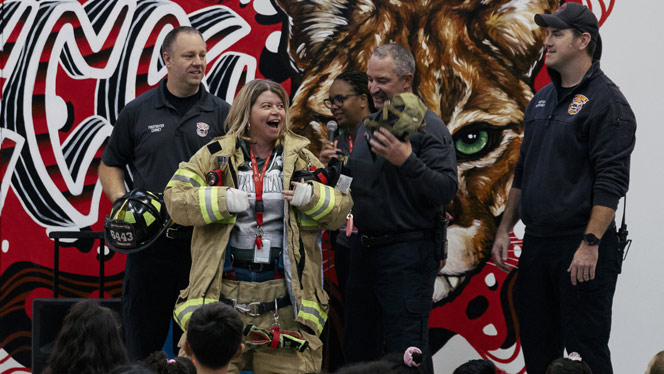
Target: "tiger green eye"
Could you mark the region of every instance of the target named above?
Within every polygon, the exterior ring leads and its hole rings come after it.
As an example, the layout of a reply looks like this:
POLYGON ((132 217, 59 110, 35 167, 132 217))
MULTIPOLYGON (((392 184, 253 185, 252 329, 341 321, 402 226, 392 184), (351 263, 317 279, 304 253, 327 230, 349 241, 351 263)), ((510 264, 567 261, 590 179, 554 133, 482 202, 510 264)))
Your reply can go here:
POLYGON ((455 144, 457 151, 465 155, 472 155, 482 151, 486 146, 488 144, 489 138, 488 132, 485 130, 477 130, 473 131, 470 131, 464 134, 456 140, 455 144))

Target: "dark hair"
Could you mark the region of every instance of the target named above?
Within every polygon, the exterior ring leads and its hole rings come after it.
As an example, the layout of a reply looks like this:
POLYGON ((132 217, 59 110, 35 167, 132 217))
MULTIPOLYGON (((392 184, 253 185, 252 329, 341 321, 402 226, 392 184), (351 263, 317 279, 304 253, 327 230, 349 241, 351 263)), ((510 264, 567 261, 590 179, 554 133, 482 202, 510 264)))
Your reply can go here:
POLYGON ((458 367, 454 370, 453 374, 496 374, 496 368, 493 362, 488 360, 477 359, 475 360, 471 360, 465 363, 458 367))
POLYGON ((660 351, 654 356, 653 357, 649 363, 649 366, 647 372, 646 370, 646 374, 664 374, 664 351, 660 351))
MULTIPOLYGON (((595 51, 597 47, 597 43, 591 38, 591 39, 585 50, 588 55, 592 58, 594 57, 595 51)), ((571 30, 575 38, 579 38, 583 33, 584 32, 580 30, 575 28, 571 28, 571 30)))
POLYGON ((334 373, 339 374, 370 374, 379 373, 384 374, 393 373, 392 367, 389 363, 382 361, 373 361, 371 362, 366 362, 351 364, 344 366, 334 373))
POLYGON ((376 111, 373 101, 371 98, 371 94, 368 88, 368 77, 366 73, 361 71, 347 71, 338 75, 334 80, 339 80, 348 83, 352 88, 356 95, 366 95, 367 100, 369 107, 370 112, 372 113, 376 111))
POLYGON ((204 37, 199 30, 190 26, 181 26, 172 30, 168 33, 164 39, 161 48, 162 55, 165 52, 172 52, 172 48, 175 41, 180 33, 193 33, 199 35, 203 41, 205 41, 204 37))
POLYGON ((130 365, 126 365, 118 366, 107 374, 155 374, 155 372, 138 364, 134 364, 130 365))
POLYGON ((149 355, 142 363, 143 366, 153 371, 157 374, 195 374, 196 372, 195 367, 193 365, 192 361, 185 357, 179 357, 169 360, 165 353, 161 351, 156 351, 149 355), (195 369, 192 372, 191 368, 195 369))
POLYGON ((52 374, 84 373, 91 374, 104 374, 116 367, 128 363, 127 354, 120 333, 121 325, 115 313, 108 308, 100 306, 98 302, 90 299, 75 303, 66 316, 61 330, 48 360, 48 367, 52 374))
POLYGON ((377 373, 386 374, 386 373, 393 374, 415 374, 420 373, 419 367, 410 367, 405 364, 402 353, 389 353, 379 360, 370 362, 351 364, 343 367, 335 373, 340 374, 373 374, 377 373))
POLYGON ((555 360, 550 363, 546 370, 546 374, 592 374, 592 371, 588 365, 584 362, 580 360, 573 360, 566 358, 561 357, 555 360))
POLYGON ((201 365, 214 370, 226 367, 240 346, 242 338, 243 323, 238 312, 230 306, 219 302, 204 305, 194 311, 188 323, 187 336, 187 341, 196 359, 201 365))

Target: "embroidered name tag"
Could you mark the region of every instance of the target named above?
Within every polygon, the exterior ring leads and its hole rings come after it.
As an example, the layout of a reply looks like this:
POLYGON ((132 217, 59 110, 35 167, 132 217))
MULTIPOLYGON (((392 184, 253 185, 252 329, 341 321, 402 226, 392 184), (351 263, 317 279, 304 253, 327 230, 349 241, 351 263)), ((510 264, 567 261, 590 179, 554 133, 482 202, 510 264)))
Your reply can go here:
POLYGON ((151 133, 159 132, 164 128, 164 124, 156 124, 152 125, 149 125, 148 128, 149 129, 151 133))

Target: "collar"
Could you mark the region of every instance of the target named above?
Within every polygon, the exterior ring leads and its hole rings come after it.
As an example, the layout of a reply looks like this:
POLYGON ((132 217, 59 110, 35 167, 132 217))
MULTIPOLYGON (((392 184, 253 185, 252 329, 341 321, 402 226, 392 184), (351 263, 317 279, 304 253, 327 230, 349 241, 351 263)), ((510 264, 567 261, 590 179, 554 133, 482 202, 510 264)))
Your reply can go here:
MULTIPOLYGON (((246 161, 247 160, 251 157, 250 156, 249 146, 245 140, 241 138, 238 138, 236 145, 236 147, 239 147, 242 151, 246 161)), ((272 152, 272 153, 277 154, 281 153, 283 148, 282 144, 277 144, 274 148, 272 152)), ((259 159, 261 157, 255 156, 259 159)))
MULTIPOLYGON (((601 71, 600 68, 600 60, 594 60, 590 68, 586 72, 584 76, 581 80, 576 86, 576 89, 584 85, 588 81, 601 71)), ((562 80, 560 74, 555 69, 547 68, 548 73, 557 92, 561 87, 561 82, 562 80)))
POLYGON ((282 143, 283 145, 283 149, 288 151, 290 153, 300 152, 303 148, 307 147, 310 143, 309 139, 306 138, 300 135, 296 134, 290 130, 286 130, 284 138, 282 143))
MULTIPOLYGON (((207 90, 203 84, 201 83, 199 87, 200 93, 200 97, 196 105, 200 111, 210 112, 215 110, 215 104, 212 96, 207 90)), ((168 101, 166 97, 165 90, 167 89, 166 84, 168 77, 162 79, 157 89, 157 93, 154 97, 154 108, 168 107, 172 109, 175 109, 168 101)))
MULTIPOLYGON (((236 165, 242 164, 249 156, 248 149, 245 141, 238 137, 233 137, 225 136, 219 140, 222 144, 222 149, 228 149, 227 154, 233 155, 236 165)), ((282 149, 284 159, 291 157, 292 155, 300 152, 310 144, 310 141, 304 137, 296 134, 289 130, 287 130, 284 136, 283 142, 279 145, 282 149)))

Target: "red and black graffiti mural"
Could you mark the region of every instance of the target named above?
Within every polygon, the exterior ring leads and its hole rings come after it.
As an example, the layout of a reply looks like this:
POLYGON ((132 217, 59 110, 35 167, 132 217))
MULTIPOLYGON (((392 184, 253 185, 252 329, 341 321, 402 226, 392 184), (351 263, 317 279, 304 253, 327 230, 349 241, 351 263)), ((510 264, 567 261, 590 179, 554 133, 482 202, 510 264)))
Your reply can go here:
MULTIPOLYGON (((269 78, 282 84, 292 95, 293 128, 319 145, 324 122, 332 116, 322 102, 334 77, 345 69, 365 69, 370 52, 378 45, 393 40, 410 47, 417 59, 419 90, 427 105, 444 119, 453 135, 459 162, 460 190, 448 209, 454 218, 449 230, 450 259, 437 281, 430 330, 434 350, 440 352, 461 339, 473 355, 491 359, 507 372, 523 373, 517 326, 511 302, 511 286, 516 272, 503 274, 490 261, 488 253, 505 200, 521 139, 523 111, 533 93, 548 80, 542 69, 541 31, 533 26, 532 15, 557 9, 560 0, 435 1, 389 0, 328 1, 324 0, 96 0, 64 1, 11 0, 1 2, 0 70, 1 102, 0 269, 0 373, 30 372, 32 299, 53 296, 53 242, 48 235, 55 231, 100 231, 110 207, 96 175, 101 153, 118 114, 125 104, 157 84, 167 73, 158 50, 168 30, 183 24, 198 28, 206 40, 208 65, 205 82, 210 92, 230 102, 243 84, 255 78, 269 78)), ((125 256, 105 249, 100 253, 92 239, 61 240, 60 297, 99 297, 98 276, 100 255, 106 263, 105 297, 120 297, 125 256)), ((613 8, 614 0, 584 0, 603 23, 613 8)), ((521 241, 515 235, 509 264, 517 265, 521 241)), ((339 335, 341 319, 331 312, 333 335, 339 335)))

